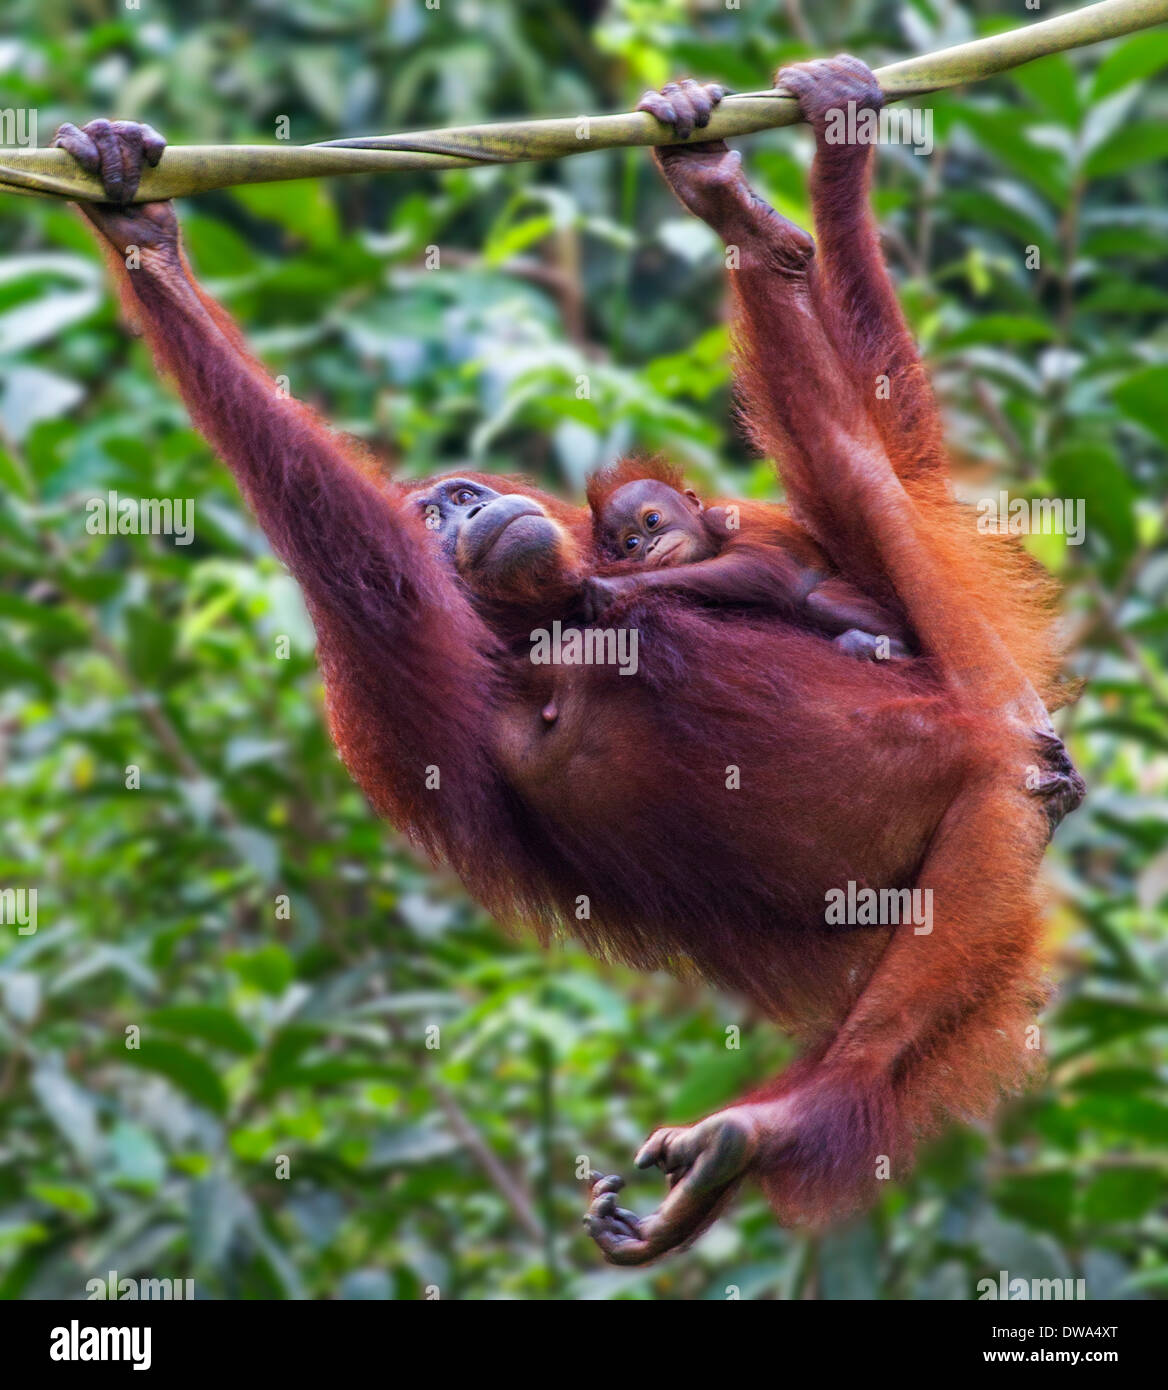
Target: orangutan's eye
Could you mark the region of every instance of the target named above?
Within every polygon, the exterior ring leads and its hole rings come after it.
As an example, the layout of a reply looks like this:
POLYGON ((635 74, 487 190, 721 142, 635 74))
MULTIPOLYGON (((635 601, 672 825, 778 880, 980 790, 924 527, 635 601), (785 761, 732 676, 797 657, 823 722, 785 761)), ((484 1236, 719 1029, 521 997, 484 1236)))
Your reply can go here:
POLYGON ((660 524, 661 517, 660 512, 652 511, 645 515, 644 522, 647 528, 651 530, 660 524))

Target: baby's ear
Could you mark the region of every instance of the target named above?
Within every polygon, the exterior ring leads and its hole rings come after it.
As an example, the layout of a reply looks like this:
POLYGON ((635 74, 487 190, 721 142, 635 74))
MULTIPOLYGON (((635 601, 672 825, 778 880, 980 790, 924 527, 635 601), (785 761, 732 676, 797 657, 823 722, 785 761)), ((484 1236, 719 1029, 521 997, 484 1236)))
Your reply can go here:
POLYGON ((696 513, 701 513, 704 509, 704 505, 695 490, 691 488, 684 488, 683 495, 691 504, 696 513))

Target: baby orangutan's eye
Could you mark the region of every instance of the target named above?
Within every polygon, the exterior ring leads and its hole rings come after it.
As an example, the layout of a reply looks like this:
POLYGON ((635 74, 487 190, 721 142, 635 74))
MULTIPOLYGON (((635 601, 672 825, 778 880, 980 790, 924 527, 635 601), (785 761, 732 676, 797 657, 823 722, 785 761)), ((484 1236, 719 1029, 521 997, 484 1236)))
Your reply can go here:
POLYGON ((625 540, 624 544, 627 551, 632 552, 636 550, 640 545, 640 537, 634 535, 630 535, 625 540))
POLYGON ((644 521, 647 528, 652 529, 659 525, 661 518, 660 513, 653 511, 645 516, 644 521))

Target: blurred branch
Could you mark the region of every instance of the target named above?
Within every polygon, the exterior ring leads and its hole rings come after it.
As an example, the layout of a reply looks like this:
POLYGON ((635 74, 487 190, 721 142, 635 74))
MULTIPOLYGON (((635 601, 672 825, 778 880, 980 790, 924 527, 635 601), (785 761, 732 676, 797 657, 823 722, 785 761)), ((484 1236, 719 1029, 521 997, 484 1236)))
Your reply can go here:
POLYGON ((987 383, 973 373, 971 367, 972 390, 986 418, 1006 450, 1012 464, 1019 477, 1033 477, 1034 467, 1017 433, 1003 412, 987 383))
POLYGON ((473 1155, 529 1235, 542 1246, 545 1238, 544 1229, 530 1200, 487 1145, 447 1088, 441 1082, 431 1081, 430 1088, 456 1136, 473 1155))
POLYGON ((1109 631, 1125 655, 1142 674, 1153 698, 1162 710, 1168 710, 1168 692, 1158 672, 1153 669, 1144 653, 1129 632, 1117 620, 1117 609, 1113 602, 1114 596, 1109 596, 1094 574, 1085 574, 1083 583, 1099 605, 1099 625, 1109 631))
MULTIPOLYGON (((645 112, 501 123, 387 136, 361 137, 311 145, 171 146, 156 169, 146 169, 134 201, 145 202, 184 196, 233 185, 352 173, 454 168, 558 158, 591 150, 681 143, 667 127, 645 112)), ((886 98, 893 101, 977 81, 1041 57, 1128 34, 1168 21, 1168 0, 1104 0, 1069 14, 886 66, 876 72, 886 98)), ((104 201, 102 185, 61 149, 0 149, 0 190, 83 201, 104 201)), ((700 135, 703 140, 717 140, 796 123, 800 119, 796 99, 779 89, 727 96, 700 135)))
POLYGON ((801 42, 811 47, 814 43, 814 38, 802 9, 801 0, 785 0, 785 6, 788 22, 795 37, 801 42))
MULTIPOLYGON (((455 1136, 474 1158, 531 1238, 542 1246, 545 1240, 545 1231, 530 1195, 511 1174, 489 1146, 448 1087, 436 1077, 430 1077, 424 1083, 443 1112, 455 1136)), ((402 1029, 391 1020, 389 1026, 396 1043, 403 1048, 408 1046, 408 1041, 402 1029)))

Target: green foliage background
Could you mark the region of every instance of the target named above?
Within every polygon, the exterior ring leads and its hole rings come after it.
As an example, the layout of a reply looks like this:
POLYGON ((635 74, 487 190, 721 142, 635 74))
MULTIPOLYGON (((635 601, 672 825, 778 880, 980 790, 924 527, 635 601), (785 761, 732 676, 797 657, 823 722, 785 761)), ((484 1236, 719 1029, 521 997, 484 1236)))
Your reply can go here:
MULTIPOLYGON (((992 1131, 953 1131, 868 1219, 821 1238, 781 1231, 753 1192, 694 1251, 644 1273, 605 1270, 581 1230, 577 1156, 620 1170, 654 1124, 699 1116, 782 1062, 787 1046, 736 1001, 507 937, 374 821, 326 741, 306 617, 225 474, 119 323, 91 241, 67 209, 13 198, 0 207, 0 885, 38 888, 39 930, 0 935, 0 1290, 6 1298, 80 1297, 94 1275, 194 1277, 200 1297, 418 1298, 429 1284, 456 1298, 725 1298, 971 1298, 981 1276, 1085 1277, 1091 1298, 1158 1295, 1168 1286, 1166 1054, 1168 817, 1165 631, 1168 404, 1168 30, 1072 56, 934 100, 937 153, 883 152, 877 200, 904 300, 935 372, 965 492, 1085 498, 1087 543, 1038 538, 1034 549, 1066 579, 1083 700, 1060 717, 1092 792, 1048 859, 1060 999, 1044 1023, 1050 1083, 1005 1109, 992 1131), (196 541, 87 535, 85 501, 112 488, 125 496, 196 498, 196 541), (524 1221, 483 1157, 510 1173, 524 1221)), ((631 446, 665 451, 705 482, 755 495, 770 486, 730 423, 721 262, 711 235, 671 204, 642 151, 445 175, 261 187, 204 197, 181 211, 193 262, 291 390, 416 473, 463 464, 529 471, 573 490, 590 469, 631 446)), ((784 58, 849 48, 874 63, 1027 21, 1025 7, 931 3, 542 3, 414 0, 146 1, 139 10, 53 0, 9 0, 0 52, 0 108, 35 107, 44 143, 60 121, 107 114, 149 119, 175 143, 268 140, 287 116, 292 140, 629 107, 644 88, 685 72, 756 88, 784 58)), ((749 142, 751 172, 783 211, 804 217, 808 136, 787 131, 749 142)), ((660 1194, 647 1176, 630 1193, 643 1209, 660 1194)))

